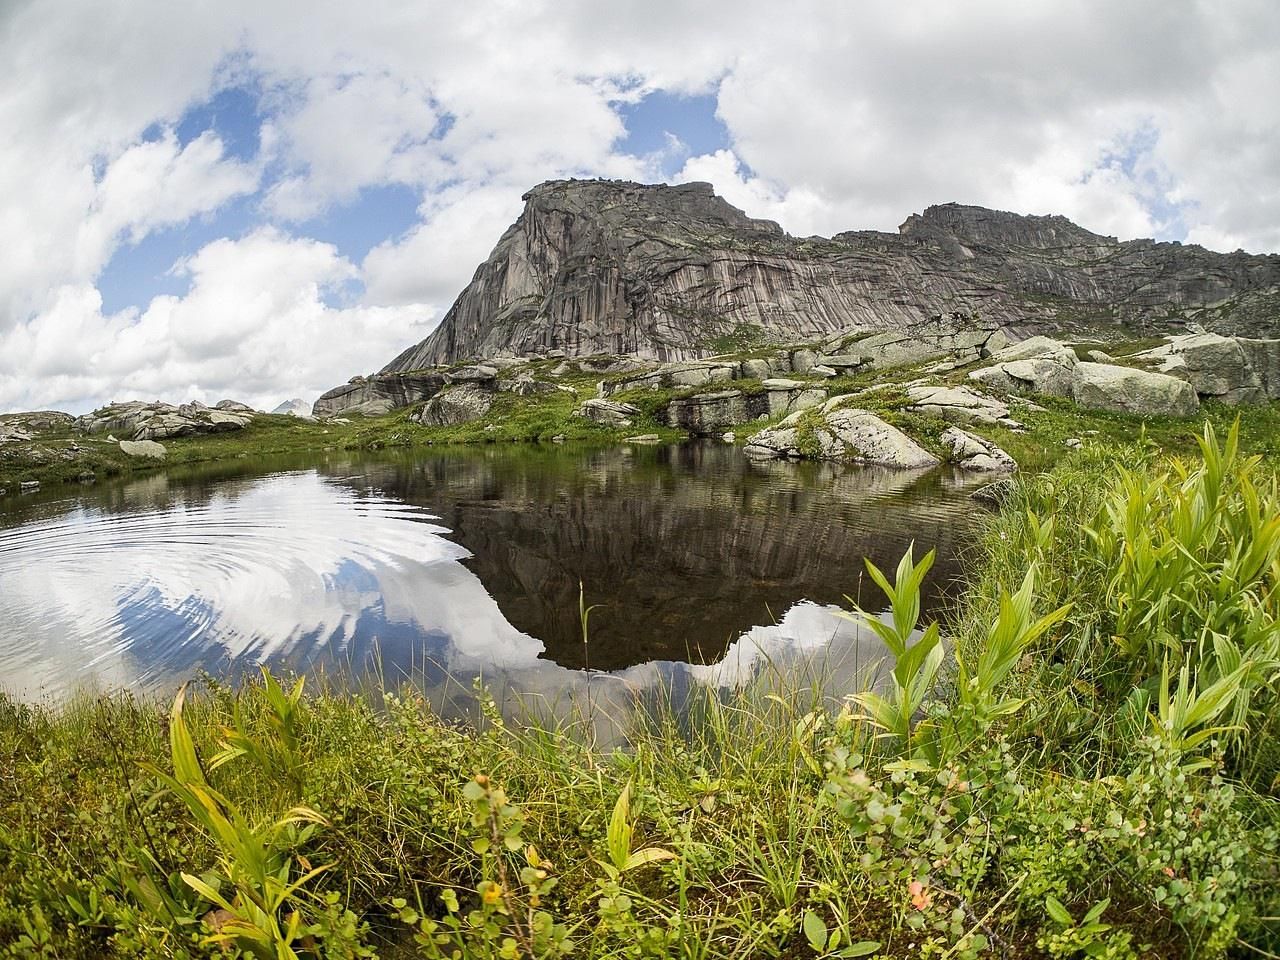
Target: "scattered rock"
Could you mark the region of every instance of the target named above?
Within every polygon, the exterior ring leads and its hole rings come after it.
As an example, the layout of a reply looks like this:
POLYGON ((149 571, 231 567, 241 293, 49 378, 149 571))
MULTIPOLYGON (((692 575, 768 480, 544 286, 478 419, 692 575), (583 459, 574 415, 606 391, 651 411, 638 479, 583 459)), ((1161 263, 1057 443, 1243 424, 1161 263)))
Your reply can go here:
POLYGON ((816 364, 809 369, 809 374, 829 379, 839 376, 837 371, 831 367, 820 364, 816 364))
POLYGON ((450 426, 476 421, 487 415, 493 404, 493 393, 474 382, 463 382, 437 394, 428 401, 414 419, 426 426, 450 426))
POLYGON ((632 418, 640 414, 640 410, 632 405, 616 401, 612 401, 600 398, 592 398, 585 401, 575 412, 576 416, 581 416, 600 424, 615 427, 630 427, 633 422, 632 418))
POLYGON ((1004 451, 992 442, 952 426, 942 433, 939 439, 948 450, 951 462, 963 469, 988 472, 1009 472, 1017 470, 1017 463, 1004 451))
POLYGON ((810 458, 908 468, 936 467, 938 460, 900 431, 868 411, 840 407, 824 414, 802 435, 801 418, 814 415, 807 411, 792 414, 773 428, 762 431, 748 438, 744 452, 755 458, 810 458))
POLYGON ((782 414, 788 414, 820 405, 826 400, 828 395, 825 389, 811 387, 802 381, 778 378, 771 378, 763 381, 767 405, 767 412, 770 417, 782 414))
POLYGON ((1020 360, 1038 356, 1057 354, 1069 348, 1062 342, 1047 336, 1037 335, 1010 345, 1000 350, 993 355, 993 359, 998 362, 1004 362, 1020 360))
POLYGON ((122 452, 129 456, 156 459, 164 459, 167 454, 167 450, 162 444, 152 440, 126 441, 119 441, 119 446, 122 452))
POLYGON ((1070 449, 1081 449, 1084 443, 1078 438, 1067 438, 1064 442, 1064 446, 1070 449))

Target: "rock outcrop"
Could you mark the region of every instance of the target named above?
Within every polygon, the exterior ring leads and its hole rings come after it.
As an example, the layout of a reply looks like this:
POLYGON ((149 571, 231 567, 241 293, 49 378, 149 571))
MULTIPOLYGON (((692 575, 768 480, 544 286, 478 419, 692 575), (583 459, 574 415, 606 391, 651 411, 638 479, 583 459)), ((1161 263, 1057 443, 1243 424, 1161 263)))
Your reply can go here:
POLYGON ((775 427, 764 430, 748 438, 744 451, 750 457, 761 459, 813 459, 917 469, 937 466, 940 461, 902 432, 871 412, 854 408, 837 408, 828 403, 821 413, 802 411, 785 418, 775 427), (805 423, 805 417, 812 417, 811 422, 805 423))
POLYGON ((442 371, 430 371, 416 374, 383 374, 368 378, 356 377, 346 384, 328 391, 315 401, 311 411, 315 417, 330 417, 350 414, 376 416, 397 408, 409 406, 430 399, 444 387, 447 381, 442 371))
POLYGON ((178 406, 159 402, 143 402, 135 401, 110 405, 75 419, 72 425, 76 431, 87 434, 112 433, 134 440, 156 440, 241 430, 255 418, 251 408, 231 401, 223 401, 214 409, 195 402, 178 406))
POLYGON ((74 419, 71 415, 56 411, 35 411, 11 414, 0 415, 0 443, 21 442, 29 441, 44 433, 71 428, 74 419))
POLYGON ((825 390, 812 388, 804 382, 784 379, 768 379, 763 381, 761 390, 749 394, 736 389, 699 394, 672 400, 663 411, 663 421, 669 426, 682 428, 699 435, 709 435, 719 433, 728 427, 755 419, 793 413, 822 404, 828 398, 825 390))
POLYGON ((1152 363, 1158 371, 1187 381, 1201 398, 1212 398, 1227 403, 1250 403, 1280 398, 1280 340, 1263 340, 1224 337, 1210 333, 1173 337, 1169 343, 1138 355, 1137 359, 1152 363))
POLYGON ((542 183, 524 196, 525 207, 432 334, 391 361, 383 372, 399 372, 500 355, 621 353, 665 361, 705 358, 750 343, 801 343, 866 332, 886 332, 884 342, 826 351, 832 356, 878 355, 877 363, 917 362, 924 355, 913 338, 894 335, 932 322, 992 353, 991 333, 1115 330, 1117 322, 1174 333, 1191 320, 1223 335, 1280 336, 1280 255, 1217 254, 1196 246, 1140 240, 1123 241, 1092 233, 1059 216, 1027 216, 947 203, 909 217, 896 232, 854 231, 827 238, 787 236, 777 224, 750 218, 715 195, 710 184, 657 185, 573 180, 542 183))

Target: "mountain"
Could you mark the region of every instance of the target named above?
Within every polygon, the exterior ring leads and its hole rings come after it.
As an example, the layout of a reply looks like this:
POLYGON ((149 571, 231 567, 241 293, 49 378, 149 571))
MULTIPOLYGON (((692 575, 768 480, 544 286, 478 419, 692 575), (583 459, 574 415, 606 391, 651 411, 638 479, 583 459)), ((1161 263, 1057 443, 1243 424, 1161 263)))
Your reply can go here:
POLYGON ((961 328, 979 321, 1024 333, 1053 332, 1109 337, 1179 331, 1191 322, 1227 335, 1280 336, 1280 255, 1219 254, 1194 245, 1101 237, 1060 216, 1026 216, 948 202, 907 218, 896 233, 854 230, 831 237, 792 238, 774 222, 753 219, 715 195, 711 184, 645 185, 630 182, 570 180, 545 182, 524 195, 525 207, 432 334, 391 361, 383 373, 410 371, 466 359, 562 351, 572 356, 619 352, 663 361, 690 359, 763 343, 813 341, 841 332, 900 330, 938 317, 961 328))
POLYGON ((292 400, 284 401, 270 412, 279 415, 293 415, 307 417, 311 415, 312 409, 312 405, 301 398, 292 400))

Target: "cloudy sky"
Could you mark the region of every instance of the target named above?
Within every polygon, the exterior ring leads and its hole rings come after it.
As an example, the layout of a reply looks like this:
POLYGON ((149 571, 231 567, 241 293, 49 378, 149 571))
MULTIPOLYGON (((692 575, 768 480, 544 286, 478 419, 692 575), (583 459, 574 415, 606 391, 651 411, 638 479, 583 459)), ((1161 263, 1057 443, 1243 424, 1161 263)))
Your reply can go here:
POLYGON ((800 236, 863 227, 890 229, 928 204, 955 200, 1029 213, 1063 213, 1100 233, 1185 240, 1220 250, 1280 251, 1280 5, 1271 0, 1139 0, 804 3, 530 0, 465 4, 412 0, 291 3, 284 0, 0 0, 0 411, 52 407, 78 412, 115 398, 240 399, 268 408, 374 370, 432 328, 519 209, 526 188, 554 176, 609 176, 651 181, 710 180, 729 201, 800 236))

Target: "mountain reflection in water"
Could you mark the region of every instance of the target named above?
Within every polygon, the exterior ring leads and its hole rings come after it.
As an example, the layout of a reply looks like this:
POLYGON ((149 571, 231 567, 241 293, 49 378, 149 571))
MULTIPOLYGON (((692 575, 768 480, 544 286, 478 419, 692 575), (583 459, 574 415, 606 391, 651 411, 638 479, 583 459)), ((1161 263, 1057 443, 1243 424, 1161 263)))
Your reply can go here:
POLYGON ((0 501, 0 687, 22 698, 59 697, 79 685, 164 691, 201 670, 227 677, 255 664, 396 682, 405 674, 429 687, 482 672, 526 693, 553 696, 589 683, 738 682, 762 667, 822 656, 868 664, 880 648, 833 609, 848 594, 878 608, 881 597, 861 575, 863 556, 891 567, 911 541, 940 553, 924 602, 935 609, 951 579, 973 508, 957 476, 811 464, 751 463, 730 445, 692 443, 672 446, 598 449, 490 448, 364 457, 335 454, 302 465, 220 466, 65 493, 0 501), (578 614, 579 581, 594 609, 584 649, 578 614))

